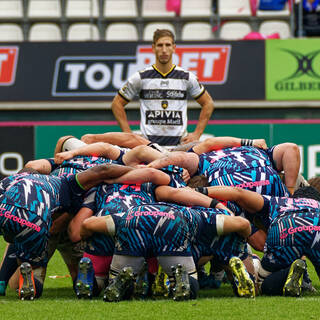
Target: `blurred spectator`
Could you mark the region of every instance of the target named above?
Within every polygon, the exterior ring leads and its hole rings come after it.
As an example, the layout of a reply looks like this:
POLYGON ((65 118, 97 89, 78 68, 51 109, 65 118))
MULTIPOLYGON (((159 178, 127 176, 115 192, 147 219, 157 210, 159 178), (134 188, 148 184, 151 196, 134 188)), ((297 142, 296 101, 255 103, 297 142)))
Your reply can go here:
POLYGON ((260 0, 259 5, 259 10, 284 10, 287 0, 260 0))
POLYGON ((302 2, 297 3, 295 7, 295 13, 297 30, 296 31, 297 35, 308 36, 306 37, 320 36, 320 0, 302 0, 302 2), (298 27, 299 25, 299 17, 302 13, 302 27, 300 31, 298 27))

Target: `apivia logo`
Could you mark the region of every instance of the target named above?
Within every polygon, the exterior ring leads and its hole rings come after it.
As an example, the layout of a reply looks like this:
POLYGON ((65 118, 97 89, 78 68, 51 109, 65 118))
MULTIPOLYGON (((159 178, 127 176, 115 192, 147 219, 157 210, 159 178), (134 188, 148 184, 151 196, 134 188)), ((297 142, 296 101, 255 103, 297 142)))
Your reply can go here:
POLYGON ((18 57, 18 47, 0 47, 0 86, 9 86, 14 84, 15 80, 16 73, 16 69, 18 57))
MULTIPOLYGON (((83 57, 67 56, 58 58, 56 62, 52 88, 52 96, 114 96, 120 88, 124 85, 126 80, 130 76, 136 71, 143 69, 154 62, 154 55, 151 46, 138 46, 136 56, 87 56, 83 57)), ((215 45, 195 46, 190 45, 186 46, 178 46, 173 57, 173 62, 185 69, 194 72, 197 76, 200 82, 207 84, 222 84, 226 82, 227 78, 231 48, 229 45, 215 45)), ((165 81, 161 84, 165 87, 165 81)))
POLYGON ((283 51, 288 53, 291 56, 295 58, 297 65, 295 70, 287 77, 275 83, 276 90, 281 91, 297 91, 320 90, 320 70, 317 66, 319 62, 316 63, 316 59, 320 53, 320 50, 313 51, 309 53, 305 54, 292 50, 286 49, 282 49, 283 51), (303 80, 300 78, 304 76, 303 80))

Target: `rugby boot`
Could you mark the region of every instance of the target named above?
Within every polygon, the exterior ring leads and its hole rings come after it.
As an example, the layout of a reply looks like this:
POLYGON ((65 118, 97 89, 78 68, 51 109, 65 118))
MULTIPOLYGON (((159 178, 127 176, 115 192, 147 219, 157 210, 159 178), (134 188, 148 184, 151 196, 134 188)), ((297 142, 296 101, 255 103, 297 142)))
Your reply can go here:
POLYGON ((103 299, 105 301, 113 302, 117 302, 121 300, 127 292, 127 290, 131 288, 133 284, 134 279, 134 275, 131 267, 124 267, 115 278, 112 279, 110 283, 105 289, 103 299))
POLYGON ((304 272, 302 284, 301 286, 302 292, 305 291, 314 293, 318 291, 317 290, 312 284, 312 282, 309 276, 307 268, 306 268, 305 272, 304 272))
POLYGON ((34 278, 33 271, 31 265, 27 262, 23 262, 20 267, 19 286, 18 292, 19 294, 19 299, 24 300, 32 300, 35 298, 36 292, 34 278))
POLYGON ((156 299, 160 299, 164 297, 167 297, 169 292, 168 288, 166 284, 168 278, 166 274, 163 270, 161 266, 159 266, 158 271, 155 278, 154 282, 152 284, 152 297, 156 299))
POLYGON ((240 258, 236 257, 230 258, 229 265, 233 275, 234 283, 236 287, 236 290, 239 296, 239 297, 254 298, 255 296, 255 288, 254 283, 240 258))
POLYGON ((149 285, 148 278, 148 267, 146 262, 144 262, 144 264, 141 270, 138 274, 134 283, 134 287, 133 296, 135 299, 143 299, 147 298, 148 294, 149 285))
POLYGON ((177 301, 188 300, 190 297, 190 288, 189 277, 185 267, 180 264, 171 267, 175 280, 175 285, 172 290, 173 298, 173 300, 177 301))
POLYGON ((87 257, 82 257, 79 263, 79 267, 75 288, 76 294, 79 299, 83 298, 87 299, 91 299, 93 294, 94 272, 94 271, 91 260, 87 257))
POLYGON ((306 262, 301 259, 297 259, 291 264, 287 278, 285 284, 283 288, 283 294, 286 296, 290 296, 299 297, 301 294, 301 287, 304 273, 306 269, 306 262))

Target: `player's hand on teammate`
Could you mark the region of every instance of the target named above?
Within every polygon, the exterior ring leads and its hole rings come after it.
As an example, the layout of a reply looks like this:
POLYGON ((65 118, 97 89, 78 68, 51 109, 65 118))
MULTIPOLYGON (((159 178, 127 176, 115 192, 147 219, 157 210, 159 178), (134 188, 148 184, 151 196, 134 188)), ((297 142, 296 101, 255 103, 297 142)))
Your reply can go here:
POLYGON ((66 152, 61 152, 56 154, 54 160, 56 164, 61 164, 64 160, 68 160, 72 158, 73 156, 72 152, 70 151, 64 151, 66 152))
POLYGON ((190 175, 188 171, 189 170, 187 170, 183 168, 183 172, 182 177, 183 180, 186 184, 190 179, 190 175))
POLYGON ((190 133, 188 133, 185 137, 181 139, 181 144, 186 144, 194 141, 198 141, 199 140, 201 135, 197 134, 194 132, 190 133))
POLYGON ((266 143, 265 139, 254 139, 253 142, 253 146, 257 148, 264 149, 264 150, 268 148, 267 144, 266 143))

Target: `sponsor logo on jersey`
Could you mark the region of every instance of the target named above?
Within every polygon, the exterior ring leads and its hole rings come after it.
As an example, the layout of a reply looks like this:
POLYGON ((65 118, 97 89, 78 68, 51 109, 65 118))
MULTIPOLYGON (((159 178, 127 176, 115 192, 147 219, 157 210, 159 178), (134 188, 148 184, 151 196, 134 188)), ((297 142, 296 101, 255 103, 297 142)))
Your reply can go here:
POLYGON ((183 125, 182 112, 183 111, 165 110, 149 110, 151 111, 146 111, 146 124, 149 125, 160 125, 169 126, 167 125, 181 126, 183 125))
POLYGON ((165 101, 161 101, 161 105, 163 109, 167 109, 168 105, 168 101, 164 100, 165 101))
POLYGON ((9 86, 14 84, 15 80, 16 73, 16 69, 18 57, 18 47, 12 46, 14 47, 1 47, 0 45, 0 85, 3 86, 9 86))

